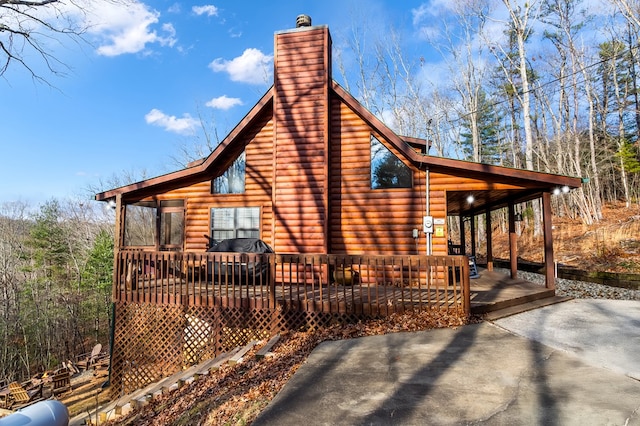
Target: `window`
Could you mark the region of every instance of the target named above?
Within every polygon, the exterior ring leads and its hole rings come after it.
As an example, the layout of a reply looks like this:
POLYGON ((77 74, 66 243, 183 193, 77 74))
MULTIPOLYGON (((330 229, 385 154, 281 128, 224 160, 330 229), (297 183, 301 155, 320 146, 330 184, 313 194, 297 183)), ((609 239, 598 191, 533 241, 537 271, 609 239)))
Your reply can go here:
POLYGON ((243 152, 223 174, 213 180, 212 185, 212 194, 240 194, 245 192, 245 180, 246 158, 245 153, 243 152))
POLYGON ((182 248, 184 229, 184 200, 167 200, 160 202, 160 207, 158 211, 160 223, 160 244, 161 249, 178 248, 178 249, 182 248))
POLYGON ((133 205, 126 205, 124 229, 124 246, 151 246, 155 247, 156 243, 156 215, 157 211, 155 202, 149 203, 140 203, 133 205))
POLYGON ((239 207, 237 208, 211 208, 211 236, 213 241, 217 243, 225 239, 236 238, 259 238, 260 207, 239 207))
POLYGON ((156 201, 140 202, 126 206, 124 229, 124 245, 134 247, 158 247, 162 250, 171 249, 181 249, 183 244, 184 226, 184 200, 164 200, 157 203, 156 201))
POLYGON ((378 140, 375 136, 371 135, 371 189, 401 188, 412 188, 412 170, 378 140))

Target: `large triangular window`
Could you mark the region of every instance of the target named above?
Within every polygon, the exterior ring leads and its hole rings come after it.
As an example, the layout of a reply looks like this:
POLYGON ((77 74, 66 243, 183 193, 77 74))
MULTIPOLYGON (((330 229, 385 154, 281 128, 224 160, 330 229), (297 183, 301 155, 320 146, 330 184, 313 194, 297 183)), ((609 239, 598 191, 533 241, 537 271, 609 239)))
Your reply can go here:
POLYGON ((213 180, 212 187, 212 194, 240 194, 245 192, 245 182, 246 158, 244 150, 240 155, 223 174, 213 180))
POLYGON ((402 188, 412 188, 412 170, 405 164, 375 137, 371 134, 371 189, 402 188))

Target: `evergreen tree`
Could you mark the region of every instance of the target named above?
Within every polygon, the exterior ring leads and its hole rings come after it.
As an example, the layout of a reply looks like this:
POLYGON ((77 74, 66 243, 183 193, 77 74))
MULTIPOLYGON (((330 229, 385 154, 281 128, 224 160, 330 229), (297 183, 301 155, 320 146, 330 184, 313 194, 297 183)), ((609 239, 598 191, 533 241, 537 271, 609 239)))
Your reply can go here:
MULTIPOLYGON (((505 148, 501 139, 501 118, 484 91, 480 91, 478 112, 477 113, 478 127, 480 138, 480 150, 478 157, 482 163, 495 164, 500 164, 505 148)), ((470 130, 470 122, 465 119, 463 126, 465 130, 461 132, 463 150, 466 159, 474 159, 473 145, 470 130)))
POLYGON ((100 334, 100 330, 104 331, 108 329, 101 326, 101 322, 109 318, 110 299, 113 276, 114 246, 113 236, 102 228, 96 236, 93 246, 88 254, 88 258, 83 273, 83 293, 87 296, 83 304, 84 317, 91 322, 95 324, 95 337, 96 341, 106 341, 106 336, 100 334))

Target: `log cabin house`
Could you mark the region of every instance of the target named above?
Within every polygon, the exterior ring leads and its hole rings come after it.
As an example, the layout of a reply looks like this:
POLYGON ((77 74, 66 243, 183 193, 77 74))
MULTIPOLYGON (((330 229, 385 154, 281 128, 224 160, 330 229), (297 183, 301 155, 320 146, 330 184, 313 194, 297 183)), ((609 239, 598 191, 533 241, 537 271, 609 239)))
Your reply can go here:
MULTIPOLYGON (((97 194, 96 199, 114 204, 116 211, 116 239, 113 293, 115 321, 111 374, 115 394, 133 390, 184 367, 254 339, 263 338, 285 329, 320 326, 335 321, 347 321, 405 311, 444 309, 465 316, 470 314, 474 283, 469 278, 469 262, 461 240, 462 252, 451 253, 447 217, 472 218, 483 214, 487 240, 487 269, 492 270, 490 211, 506 207, 509 219, 512 279, 517 275, 517 252, 514 205, 541 197, 542 203, 547 296, 553 294, 554 284, 551 227, 551 193, 558 188, 578 188, 582 182, 576 178, 430 156, 428 141, 397 135, 331 78, 331 38, 327 26, 311 26, 310 18, 301 15, 296 28, 275 33, 274 84, 208 157, 175 172, 97 194), (275 253, 224 253, 207 251, 215 242, 236 237, 259 238, 271 246, 275 253), (268 264, 267 274, 256 274, 241 265, 268 264)), ((475 255, 475 220, 471 220, 471 252, 475 255)))

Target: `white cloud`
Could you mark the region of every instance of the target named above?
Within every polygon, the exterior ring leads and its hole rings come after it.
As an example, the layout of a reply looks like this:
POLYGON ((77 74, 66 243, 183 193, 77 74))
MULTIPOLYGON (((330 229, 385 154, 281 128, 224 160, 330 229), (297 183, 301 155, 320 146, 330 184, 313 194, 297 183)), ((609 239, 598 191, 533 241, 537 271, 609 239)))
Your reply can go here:
POLYGON ((431 1, 411 10, 413 25, 417 26, 424 21, 427 21, 439 16, 442 14, 452 10, 455 2, 448 0, 431 0, 431 1))
POLYGON ((210 17, 213 16, 217 16, 218 14, 218 10, 219 10, 216 6, 212 5, 206 5, 202 6, 193 6, 192 9, 193 12, 198 15, 206 15, 210 17))
POLYGON ((242 55, 231 60, 225 60, 219 57, 208 65, 215 72, 224 72, 228 73, 232 81, 254 84, 262 84, 267 82, 270 78, 272 66, 273 55, 265 55, 260 50, 253 48, 249 48, 244 51, 242 55))
POLYGON ((149 8, 145 4, 134 1, 125 5, 114 4, 109 2, 101 3, 96 3, 96 8, 92 10, 93 14, 87 17, 89 32, 99 39, 97 51, 100 55, 113 56, 130 53, 137 53, 146 49, 149 44, 157 43, 163 46, 173 46, 176 41, 176 32, 172 25, 167 23, 162 25, 162 34, 158 34, 152 27, 159 22, 160 13, 149 8))
POLYGON ((209 107, 223 110, 227 110, 235 106, 244 104, 239 98, 231 98, 225 95, 212 99, 205 104, 205 105, 209 107))
POLYGON ((178 118, 175 116, 170 116, 157 109, 153 109, 145 115, 145 119, 146 123, 164 128, 167 131, 180 134, 191 134, 198 125, 198 120, 185 113, 182 118, 178 118))

